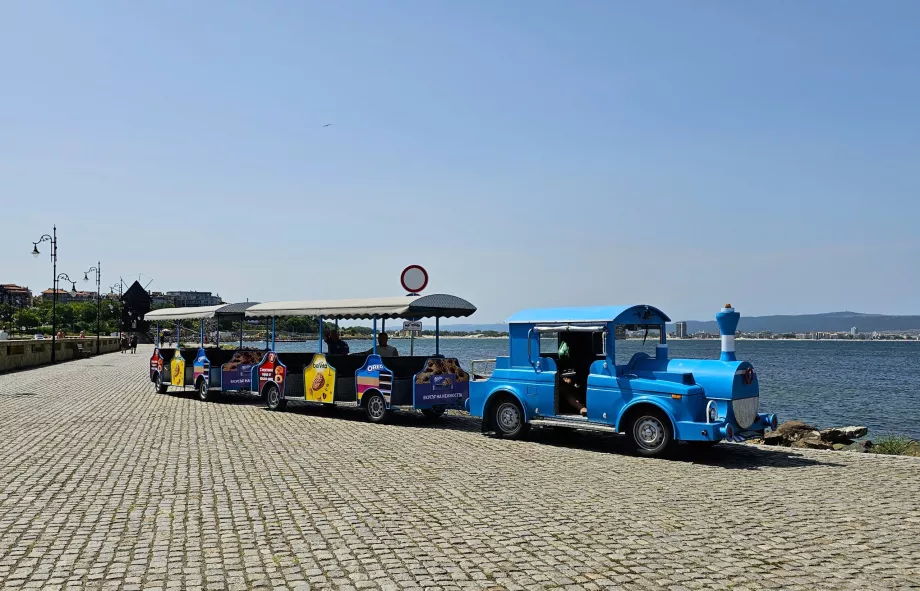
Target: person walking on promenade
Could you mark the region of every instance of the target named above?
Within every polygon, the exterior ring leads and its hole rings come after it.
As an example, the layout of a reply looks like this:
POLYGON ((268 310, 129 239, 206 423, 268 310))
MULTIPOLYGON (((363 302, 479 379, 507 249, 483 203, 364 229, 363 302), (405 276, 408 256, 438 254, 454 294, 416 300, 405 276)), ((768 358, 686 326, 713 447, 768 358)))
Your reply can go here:
POLYGON ((125 353, 128 347, 128 342, 126 334, 123 333, 120 337, 120 342, 119 340, 120 347, 120 351, 123 355, 125 353))
POLYGON ((132 336, 130 343, 131 347, 131 350, 132 354, 136 354, 137 344, 138 346, 138 340, 137 335, 135 332, 132 336))

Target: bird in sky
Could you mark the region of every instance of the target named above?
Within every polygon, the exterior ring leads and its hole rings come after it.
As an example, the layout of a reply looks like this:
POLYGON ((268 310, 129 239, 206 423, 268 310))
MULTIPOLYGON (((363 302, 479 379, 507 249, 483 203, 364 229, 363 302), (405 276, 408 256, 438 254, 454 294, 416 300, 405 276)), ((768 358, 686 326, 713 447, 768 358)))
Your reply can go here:
POLYGON ((322 126, 323 128, 331 126, 333 124, 326 124, 322 126))

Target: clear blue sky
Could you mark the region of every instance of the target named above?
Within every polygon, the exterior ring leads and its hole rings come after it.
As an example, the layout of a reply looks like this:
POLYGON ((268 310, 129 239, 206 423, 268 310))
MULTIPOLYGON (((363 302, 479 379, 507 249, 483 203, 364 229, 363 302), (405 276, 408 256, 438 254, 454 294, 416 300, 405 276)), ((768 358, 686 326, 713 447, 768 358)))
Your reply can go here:
POLYGON ((50 286, 50 261, 29 256, 32 241, 58 223, 60 270, 75 277, 101 258, 106 285, 139 272, 155 279, 150 289, 209 289, 232 301, 399 295, 398 272, 409 262, 428 266, 432 290, 463 295, 481 308, 471 322, 499 322, 520 307, 649 302, 678 319, 708 319, 727 301, 749 314, 837 311, 919 314, 920 268, 920 2, 718 2, 506 1, 298 2, 6 2, 0 9, 0 281, 27 284, 36 291, 50 286))

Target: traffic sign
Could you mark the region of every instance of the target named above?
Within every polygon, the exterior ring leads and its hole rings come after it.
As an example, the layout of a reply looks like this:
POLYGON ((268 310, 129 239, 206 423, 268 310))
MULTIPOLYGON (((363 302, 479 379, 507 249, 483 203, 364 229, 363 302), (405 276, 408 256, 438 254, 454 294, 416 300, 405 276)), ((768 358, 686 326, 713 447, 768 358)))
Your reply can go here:
POLYGON ((428 275, 426 270, 419 265, 409 265, 401 272, 401 283, 403 288, 410 293, 415 294, 425 289, 428 283, 428 275))

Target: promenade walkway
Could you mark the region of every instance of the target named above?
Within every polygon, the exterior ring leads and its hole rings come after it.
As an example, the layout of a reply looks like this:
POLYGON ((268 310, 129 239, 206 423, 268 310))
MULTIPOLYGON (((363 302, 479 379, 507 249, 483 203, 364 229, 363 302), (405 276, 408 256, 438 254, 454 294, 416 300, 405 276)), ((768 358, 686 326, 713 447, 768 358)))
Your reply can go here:
POLYGON ((458 414, 431 425, 416 415, 399 416, 391 425, 371 425, 354 409, 327 410, 293 405, 284 413, 267 412, 255 399, 234 396, 203 404, 192 394, 157 395, 144 377, 152 347, 140 347, 137 356, 114 354, 0 376, 0 588, 201 589, 602 589, 615 588, 718 589, 888 589, 920 586, 920 459, 823 452, 788 452, 724 444, 702 459, 651 460, 624 455, 618 437, 541 432, 520 443, 483 437, 477 422, 458 414))

